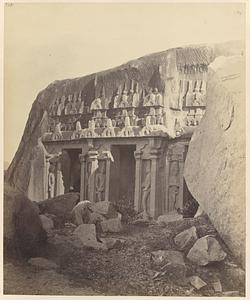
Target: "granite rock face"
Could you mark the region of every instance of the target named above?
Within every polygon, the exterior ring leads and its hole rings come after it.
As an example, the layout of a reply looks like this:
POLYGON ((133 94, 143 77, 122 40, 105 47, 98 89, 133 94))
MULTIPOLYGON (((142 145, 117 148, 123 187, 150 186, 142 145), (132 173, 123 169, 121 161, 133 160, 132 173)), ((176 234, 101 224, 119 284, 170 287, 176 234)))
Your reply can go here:
POLYGON ((115 218, 119 215, 118 214, 114 207, 112 203, 108 201, 99 201, 101 202, 96 202, 92 207, 93 211, 101 215, 106 217, 107 218, 115 218))
POLYGON ((4 189, 4 254, 8 256, 11 255, 21 255, 27 257, 34 255, 38 252, 39 248, 46 240, 46 233, 43 228, 38 214, 36 209, 32 202, 28 199, 20 192, 5 184, 4 189))
MULTIPOLYGON (((177 59, 183 64, 187 62, 191 63, 197 61, 208 64, 214 60, 219 55, 227 55, 238 54, 242 51, 238 43, 223 43, 225 44, 207 45, 195 45, 187 48, 181 47, 174 49, 170 49, 165 51, 144 56, 112 69, 73 79, 57 80, 52 83, 38 94, 34 102, 25 127, 24 133, 14 158, 6 172, 6 179, 9 183, 25 193, 28 193, 29 180, 32 180, 32 170, 31 163, 36 154, 34 151, 38 144, 38 139, 42 137, 47 131, 49 118, 48 114, 55 99, 71 93, 72 94, 76 91, 80 91, 84 97, 87 106, 90 106, 91 102, 100 92, 103 87, 105 91, 106 98, 112 98, 115 89, 126 81, 134 80, 147 89, 156 87, 160 91, 164 91, 167 77, 171 76, 171 68, 166 68, 168 65, 168 54, 178 51, 177 59)), ((30 191, 30 193, 40 196, 40 190, 36 191, 30 191)))
POLYGON ((208 215, 211 221, 224 241, 241 263, 244 268, 245 261, 245 154, 245 105, 244 82, 244 57, 235 55, 230 57, 217 57, 210 66, 207 90, 207 107, 205 115, 201 122, 200 126, 195 130, 191 140, 185 164, 184 175, 188 188, 201 207, 208 215))

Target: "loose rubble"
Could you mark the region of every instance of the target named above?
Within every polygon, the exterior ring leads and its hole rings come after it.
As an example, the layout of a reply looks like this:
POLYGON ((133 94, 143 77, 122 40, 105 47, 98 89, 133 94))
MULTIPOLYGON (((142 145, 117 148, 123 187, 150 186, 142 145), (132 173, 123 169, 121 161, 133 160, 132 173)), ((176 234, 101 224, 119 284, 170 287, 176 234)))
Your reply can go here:
POLYGON ((198 290, 207 285, 207 283, 202 280, 199 276, 191 276, 190 278, 189 276, 189 281, 191 284, 192 285, 198 290))
MULTIPOLYGON (((40 256, 30 259, 24 269, 18 268, 18 272, 27 272, 22 277, 21 283, 25 286, 24 291, 31 293, 30 282, 27 274, 33 274, 30 272, 37 272, 36 278, 41 278, 33 283, 37 295, 45 293, 43 285, 48 289, 48 294, 87 295, 98 295, 115 296, 119 295, 158 296, 214 296, 233 295, 244 295, 244 285, 238 282, 230 280, 230 272, 238 273, 238 265, 230 256, 222 261, 220 267, 213 265, 200 266, 195 262, 190 261, 187 257, 186 246, 182 251, 178 248, 175 241, 178 236, 189 236, 188 232, 199 233, 211 232, 211 224, 207 223, 207 219, 203 216, 192 220, 180 220, 163 227, 152 222, 147 227, 133 224, 123 225, 122 232, 104 232, 100 234, 100 243, 96 237, 96 228, 94 224, 83 224, 79 226, 66 222, 62 228, 52 228, 48 237, 48 246, 46 258, 40 256), (44 283, 44 275, 51 280, 51 287, 44 283)), ((20 292, 20 283, 8 280, 5 284, 5 292, 10 293, 14 289, 20 292)), ((94 211, 94 218, 106 218, 94 211)), ((187 248, 194 247, 201 237, 193 245, 189 244, 187 248)), ((11 272, 12 267, 6 269, 11 272)), ((208 239, 206 234, 203 238, 208 239)), ((213 252, 210 248, 209 253, 213 252)))

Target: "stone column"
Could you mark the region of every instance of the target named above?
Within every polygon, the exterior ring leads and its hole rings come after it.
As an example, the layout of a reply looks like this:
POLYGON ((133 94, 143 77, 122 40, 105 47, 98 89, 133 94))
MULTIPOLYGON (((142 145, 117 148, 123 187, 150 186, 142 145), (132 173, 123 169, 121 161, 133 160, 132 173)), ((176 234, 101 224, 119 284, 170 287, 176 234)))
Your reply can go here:
POLYGON ((81 173, 80 190, 80 201, 86 200, 84 199, 85 197, 85 164, 86 166, 85 154, 79 154, 79 158, 81 166, 81 173))
POLYGON ((45 162, 44 175, 44 182, 43 180, 44 187, 44 191, 45 199, 48 199, 49 196, 48 191, 48 179, 49 171, 50 161, 49 163, 50 156, 46 156, 45 162))
POLYGON ((89 190, 88 192, 89 198, 88 200, 94 203, 95 201, 95 172, 98 167, 98 161, 97 156, 98 158, 98 152, 93 150, 92 150, 88 152, 89 159, 88 157, 88 159, 91 163, 91 168, 90 179, 89 190))
POLYGON ((184 179, 183 175, 184 169, 184 148, 182 152, 178 154, 179 168, 179 177, 180 181, 179 188, 178 201, 178 205, 182 210, 183 206, 183 187, 184 179))
POLYGON ((56 191, 55 195, 57 196, 59 195, 63 195, 64 193, 64 185, 62 175, 61 167, 61 163, 60 156, 57 160, 56 167, 56 191))
POLYGON ((106 158, 106 167, 105 182, 105 195, 104 199, 105 201, 109 201, 109 192, 110 176, 110 168, 111 160, 108 156, 108 158, 106 158))
POLYGON ((168 212, 169 204, 169 180, 170 168, 170 164, 171 156, 168 154, 167 153, 166 160, 166 180, 165 197, 165 212, 163 213, 167 213, 168 212))
POLYGON ((154 218, 157 216, 158 212, 157 195, 156 196, 157 188, 157 178, 158 168, 159 150, 157 149, 153 149, 150 151, 151 167, 151 182, 150 199, 149 212, 150 216, 154 218))
POLYGON ((141 167, 142 161, 141 157, 142 155, 142 151, 138 150, 134 152, 134 156, 136 161, 135 174, 135 184, 134 201, 134 207, 135 211, 139 212, 141 207, 141 167))

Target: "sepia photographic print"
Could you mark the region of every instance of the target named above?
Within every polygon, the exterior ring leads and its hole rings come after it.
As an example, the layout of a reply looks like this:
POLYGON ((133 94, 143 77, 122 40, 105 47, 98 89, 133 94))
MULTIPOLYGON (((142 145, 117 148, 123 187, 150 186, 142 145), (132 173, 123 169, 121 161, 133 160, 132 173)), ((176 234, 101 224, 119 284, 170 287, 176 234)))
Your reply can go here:
POLYGON ((246 2, 212 2, 112 3, 63 2, 4 2, 4 180, 3 203, 3 295, 121 296, 246 297, 245 271, 246 267, 246 207, 245 203, 246 175, 246 82, 245 78, 246 66, 246 2))

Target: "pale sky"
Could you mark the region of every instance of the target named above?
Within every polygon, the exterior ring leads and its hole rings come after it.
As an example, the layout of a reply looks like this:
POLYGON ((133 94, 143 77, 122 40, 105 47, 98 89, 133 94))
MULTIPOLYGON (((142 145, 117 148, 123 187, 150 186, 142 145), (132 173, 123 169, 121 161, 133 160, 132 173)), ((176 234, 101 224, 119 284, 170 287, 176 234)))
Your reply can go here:
POLYGON ((4 75, 4 112, 5 116, 4 123, 5 140, 4 147, 5 154, 4 160, 10 162, 15 154, 22 135, 33 102, 37 96, 38 92, 55 80, 78 77, 116 66, 143 55, 189 44, 222 42, 232 40, 244 40, 244 4, 222 4, 207 3, 200 4, 166 3, 156 4, 152 3, 144 4, 135 4, 131 3, 121 4, 91 4, 83 3, 73 4, 69 3, 45 4, 16 4, 5 6, 4 75))

